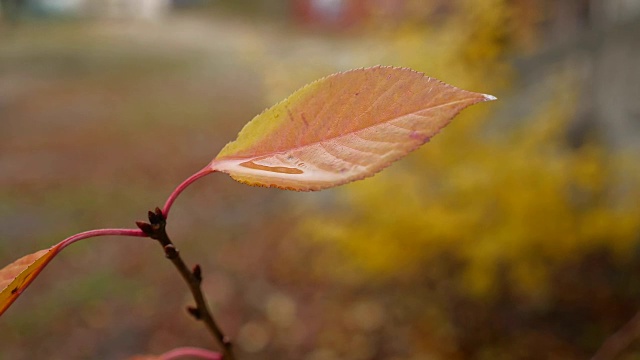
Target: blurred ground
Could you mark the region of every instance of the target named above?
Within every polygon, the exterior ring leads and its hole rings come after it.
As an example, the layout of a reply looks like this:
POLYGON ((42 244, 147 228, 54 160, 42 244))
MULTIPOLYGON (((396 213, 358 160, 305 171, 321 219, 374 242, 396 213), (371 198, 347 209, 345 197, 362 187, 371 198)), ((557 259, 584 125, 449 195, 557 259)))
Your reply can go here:
MULTIPOLYGON (((342 21, 312 17, 304 1, 277 2, 196 7, 143 20, 124 17, 58 20, 30 15, 3 19, 0 29, 0 265, 50 245, 78 232, 95 228, 132 226, 151 208, 161 205, 175 185, 210 161, 250 118, 307 82, 339 70, 381 64, 412 67, 463 88, 498 95, 501 103, 467 111, 424 149, 372 179, 315 195, 245 187, 219 174, 195 183, 177 200, 168 229, 187 262, 203 265, 206 291, 219 324, 235 341, 241 359, 586 359, 639 309, 640 225, 638 166, 639 23, 633 1, 617 2, 621 9, 590 8, 579 0, 554 7, 550 1, 492 1, 470 7, 471 2, 407 1, 401 11, 388 4, 358 17, 358 5, 342 21)), ((181 310, 191 302, 186 288, 154 242, 143 239, 90 239, 64 250, 0 320, 0 359, 120 359, 138 353, 161 353, 177 346, 213 346, 204 329, 181 310)), ((638 355, 637 345, 627 349, 628 359, 638 355)))

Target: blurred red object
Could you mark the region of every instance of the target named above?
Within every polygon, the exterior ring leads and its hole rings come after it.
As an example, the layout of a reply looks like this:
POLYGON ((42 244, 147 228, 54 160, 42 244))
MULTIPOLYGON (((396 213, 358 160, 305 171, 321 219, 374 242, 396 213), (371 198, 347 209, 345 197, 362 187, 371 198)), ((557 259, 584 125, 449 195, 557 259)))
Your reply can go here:
POLYGON ((350 27, 363 21, 367 16, 369 8, 367 0, 291 0, 292 12, 295 21, 305 26, 316 27, 328 29, 342 29, 350 27))

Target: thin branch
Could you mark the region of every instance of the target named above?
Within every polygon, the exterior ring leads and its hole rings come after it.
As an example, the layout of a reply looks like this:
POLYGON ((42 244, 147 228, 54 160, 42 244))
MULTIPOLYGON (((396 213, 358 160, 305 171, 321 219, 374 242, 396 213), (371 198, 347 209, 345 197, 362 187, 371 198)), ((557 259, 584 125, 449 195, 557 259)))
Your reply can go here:
POLYGON ((215 171, 208 166, 207 166, 194 174, 185 180, 179 185, 176 188, 170 195, 162 209, 162 213, 164 214, 164 219, 168 218, 169 210, 170 212, 171 207, 178 196, 191 184, 197 180, 215 171))
POLYGON ((624 326, 615 333, 609 336, 591 359, 592 360, 612 360, 618 358, 623 352, 627 348, 636 340, 640 337, 640 312, 638 312, 624 326))
POLYGON ((209 309, 201 288, 202 274, 200 266, 196 264, 191 271, 182 259, 178 251, 166 233, 166 218, 161 209, 156 208, 155 212, 149 211, 148 215, 150 223, 141 222, 137 222, 138 227, 147 235, 151 238, 159 241, 165 253, 165 255, 174 265, 187 284, 195 300, 196 306, 187 308, 188 312, 195 318, 202 321, 218 343, 222 349, 225 360, 234 360, 234 356, 231 348, 231 343, 228 338, 224 335, 214 320, 209 309))
MULTIPOLYGON (((4 289, 1 289, 3 298, 0 302, 0 317, 18 297, 35 279, 39 275, 55 256, 68 246, 78 241, 94 237, 105 236, 121 236, 148 237, 148 235, 139 229, 98 229, 83 232, 71 236, 65 239, 48 249, 46 257, 42 255, 30 259, 28 263, 24 263, 19 266, 24 266, 19 272, 14 274, 14 280, 8 283, 4 289), (20 274, 26 274, 22 278, 20 274)), ((32 256, 36 255, 36 253, 29 255, 32 256)), ((8 265, 10 267, 16 263, 8 265)))
POLYGON ((160 355, 160 359, 165 360, 174 360, 186 356, 197 357, 202 359, 215 360, 222 360, 222 356, 219 353, 204 349, 192 347, 183 347, 181 348, 177 348, 160 355))
POLYGON ((127 229, 112 228, 108 229, 101 229, 91 230, 79 233, 69 237, 62 241, 58 245, 60 250, 75 242, 93 237, 106 236, 121 236, 144 237, 148 237, 148 235, 142 231, 138 229, 127 229))

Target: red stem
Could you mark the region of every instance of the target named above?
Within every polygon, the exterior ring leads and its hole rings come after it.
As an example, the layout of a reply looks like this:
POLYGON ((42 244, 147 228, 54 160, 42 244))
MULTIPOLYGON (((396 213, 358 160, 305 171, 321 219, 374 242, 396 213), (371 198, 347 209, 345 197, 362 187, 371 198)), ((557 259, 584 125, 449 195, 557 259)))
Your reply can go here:
POLYGON ((77 241, 93 237, 110 235, 119 236, 149 237, 148 235, 137 229, 96 229, 76 234, 67 238, 49 249, 50 253, 47 258, 28 274, 25 277, 21 283, 16 285, 9 296, 3 300, 4 303, 0 305, 0 317, 4 312, 17 298, 33 281, 57 254, 63 249, 69 245, 77 241))
POLYGON ((159 358, 163 360, 172 360, 180 358, 185 356, 198 357, 203 359, 216 360, 222 360, 222 355, 219 353, 204 349, 192 347, 181 347, 162 354, 159 358))
MULTIPOLYGON (((121 229, 114 228, 110 229, 100 229, 87 231, 76 234, 64 240, 59 243, 59 251, 71 244, 84 239, 101 236, 122 236, 145 237, 149 237, 142 230, 136 229, 121 229)), ((211 169, 208 165, 185 180, 171 193, 164 206, 162 212, 165 219, 167 218, 170 208, 178 196, 191 184, 197 180, 215 171, 211 169)))
POLYGON ((607 338, 596 353, 590 360, 613 360, 618 358, 622 358, 621 356, 624 352, 640 335, 640 311, 622 327, 622 328, 612 335, 607 338))
POLYGON ((76 234, 60 242, 58 245, 59 246, 58 251, 62 250, 69 245, 78 241, 81 240, 93 237, 104 236, 122 236, 145 237, 149 237, 145 233, 138 229, 120 229, 115 228, 111 229, 100 229, 87 231, 76 234))
POLYGON ((171 207, 178 196, 191 184, 197 180, 215 171, 208 166, 207 166, 194 174, 185 180, 171 193, 169 197, 166 201, 162 211, 163 214, 166 220, 167 219, 171 207))

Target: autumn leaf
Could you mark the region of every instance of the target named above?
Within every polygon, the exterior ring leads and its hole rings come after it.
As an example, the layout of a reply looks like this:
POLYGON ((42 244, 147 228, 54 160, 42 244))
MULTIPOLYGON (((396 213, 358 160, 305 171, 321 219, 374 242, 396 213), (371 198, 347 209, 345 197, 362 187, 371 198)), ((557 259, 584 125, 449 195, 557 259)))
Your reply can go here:
POLYGON ((61 243, 48 249, 42 250, 25 256, 8 265, 0 270, 0 289, 3 289, 0 293, 0 316, 7 309, 28 286, 49 262, 61 249, 61 243))
POLYGON ((225 172, 238 181, 252 185, 281 188, 301 191, 320 190, 371 176, 425 143, 442 129, 463 109, 478 102, 494 100, 493 96, 462 90, 409 69, 379 66, 338 73, 316 81, 300 89, 286 99, 258 115, 243 128, 236 140, 226 145, 209 166, 211 170, 225 172))

